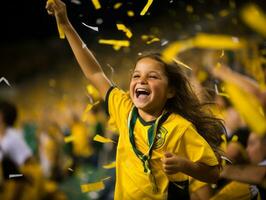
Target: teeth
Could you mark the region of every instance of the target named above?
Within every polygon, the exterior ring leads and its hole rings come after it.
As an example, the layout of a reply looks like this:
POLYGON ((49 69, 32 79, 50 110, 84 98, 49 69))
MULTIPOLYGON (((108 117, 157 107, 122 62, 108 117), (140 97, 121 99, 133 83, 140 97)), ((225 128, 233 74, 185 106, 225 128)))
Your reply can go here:
POLYGON ((143 88, 137 88, 136 91, 136 95, 138 98, 141 94, 145 95, 149 95, 151 93, 149 91, 143 88))
POLYGON ((147 90, 142 88, 139 88, 135 91, 138 92, 143 92, 141 91, 145 92, 149 92, 147 90))

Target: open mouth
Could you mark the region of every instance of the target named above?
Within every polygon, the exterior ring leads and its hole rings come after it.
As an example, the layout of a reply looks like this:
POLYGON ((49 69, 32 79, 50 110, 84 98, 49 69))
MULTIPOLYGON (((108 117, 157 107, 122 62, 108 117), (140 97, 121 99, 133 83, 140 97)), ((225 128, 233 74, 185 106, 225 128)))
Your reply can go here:
POLYGON ((138 88, 137 90, 136 88, 135 94, 136 92, 136 96, 137 98, 143 95, 143 96, 147 96, 151 93, 146 89, 142 88, 138 88))

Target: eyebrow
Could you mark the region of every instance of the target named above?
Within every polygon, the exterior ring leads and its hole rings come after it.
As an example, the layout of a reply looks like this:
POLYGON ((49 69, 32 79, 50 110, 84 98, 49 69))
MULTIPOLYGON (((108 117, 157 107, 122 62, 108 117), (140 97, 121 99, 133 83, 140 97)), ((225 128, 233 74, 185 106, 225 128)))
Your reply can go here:
MULTIPOLYGON (((150 71, 147 73, 152 73, 163 74, 161 72, 157 71, 150 71)), ((140 73, 140 71, 139 70, 135 70, 135 71, 132 72, 134 73, 140 73)))

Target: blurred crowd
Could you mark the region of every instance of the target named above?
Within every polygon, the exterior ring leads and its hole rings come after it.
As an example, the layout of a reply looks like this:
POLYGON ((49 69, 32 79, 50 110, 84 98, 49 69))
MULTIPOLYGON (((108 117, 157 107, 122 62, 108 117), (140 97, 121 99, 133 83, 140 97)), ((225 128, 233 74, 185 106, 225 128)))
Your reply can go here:
MULTIPOLYGON (((106 186, 104 190, 90 192, 84 199, 112 199, 115 177, 114 169, 103 169, 103 165, 115 161, 116 143, 104 143, 93 141, 95 134, 117 141, 118 137, 114 128, 108 125, 108 117, 105 111, 104 102, 99 102, 97 93, 90 85, 86 86, 82 79, 71 84, 67 73, 57 79, 41 80, 29 90, 28 86, 15 100, 0 100, 0 159, 1 163, 0 180, 0 198, 5 200, 20 199, 30 200, 39 199, 72 199, 67 187, 62 187, 68 180, 78 176, 78 181, 74 182, 80 191, 79 185, 89 182, 96 182, 105 175, 111 176, 111 180, 104 182, 106 186), (80 90, 79 85, 83 85, 84 90, 80 90)), ((191 179, 190 184, 190 194, 192 200, 215 199, 265 199, 266 149, 266 130, 265 126, 266 94, 265 82, 266 68, 266 43, 261 42, 256 46, 260 61, 256 67, 256 73, 253 73, 250 66, 245 66, 243 55, 240 51, 220 50, 212 50, 192 49, 182 53, 178 57, 192 83, 193 87, 201 99, 208 100, 212 111, 216 114, 217 118, 223 118, 227 133, 224 135, 221 150, 223 163, 220 180, 212 185, 191 179), (258 79, 261 75, 265 79, 258 79)), ((121 85, 126 87, 127 82, 120 78, 128 74, 128 68, 115 73, 121 85)))

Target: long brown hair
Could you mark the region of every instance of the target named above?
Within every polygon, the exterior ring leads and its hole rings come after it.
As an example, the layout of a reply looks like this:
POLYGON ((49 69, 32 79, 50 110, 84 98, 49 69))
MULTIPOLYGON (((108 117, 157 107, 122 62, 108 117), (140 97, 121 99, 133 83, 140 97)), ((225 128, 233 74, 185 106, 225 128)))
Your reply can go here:
POLYGON ((175 95, 166 101, 165 109, 170 112, 175 113, 180 115, 192 123, 195 127, 197 131, 209 144, 217 155, 221 154, 220 153, 219 146, 222 141, 221 135, 225 133, 225 128, 221 119, 216 118, 212 113, 208 107, 211 104, 215 104, 212 102, 201 102, 193 90, 189 81, 181 67, 177 63, 173 62, 169 64, 163 61, 162 56, 157 53, 149 53, 142 56, 138 58, 138 61, 144 58, 148 57, 156 60, 164 65, 165 74, 168 78, 168 82, 169 86, 175 91, 175 95))

